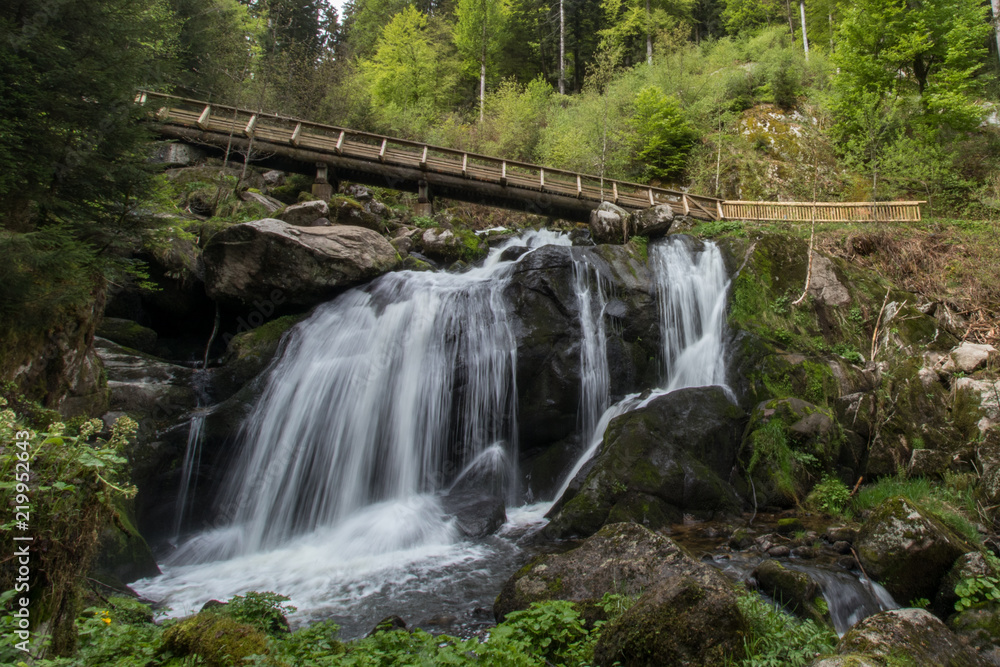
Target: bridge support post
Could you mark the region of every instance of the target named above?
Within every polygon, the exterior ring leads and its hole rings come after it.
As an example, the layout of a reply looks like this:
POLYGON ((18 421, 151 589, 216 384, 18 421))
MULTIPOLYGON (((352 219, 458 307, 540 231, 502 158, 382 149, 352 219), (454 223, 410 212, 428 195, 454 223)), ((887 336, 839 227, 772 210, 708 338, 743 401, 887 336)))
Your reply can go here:
POLYGON ((328 180, 328 173, 329 169, 326 163, 316 162, 317 174, 311 190, 313 196, 328 202, 332 198, 335 188, 334 184, 328 180))
POLYGON ((418 201, 415 207, 415 214, 419 216, 429 217, 433 217, 433 203, 429 185, 425 179, 418 182, 418 201))

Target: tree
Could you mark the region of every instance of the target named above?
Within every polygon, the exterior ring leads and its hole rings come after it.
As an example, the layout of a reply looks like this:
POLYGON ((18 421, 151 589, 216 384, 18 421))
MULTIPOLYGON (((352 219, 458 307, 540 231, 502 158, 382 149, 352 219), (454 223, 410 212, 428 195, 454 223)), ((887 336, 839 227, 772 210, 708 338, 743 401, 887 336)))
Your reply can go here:
POLYGON ((452 101, 457 75, 455 64, 448 55, 441 41, 435 39, 427 17, 411 5, 393 17, 383 31, 373 57, 360 64, 374 106, 385 116, 403 113, 428 120, 442 110, 452 101))
POLYGON ((467 68, 478 70, 480 83, 479 92, 480 123, 483 119, 485 109, 487 66, 496 57, 503 45, 510 8, 506 0, 459 0, 455 30, 455 43, 467 68))
POLYGON ((625 45, 638 42, 640 38, 644 40, 646 63, 652 65, 654 36, 662 30, 675 26, 678 22, 691 20, 696 0, 603 0, 603 5, 609 27, 604 30, 605 38, 612 38, 625 45))
POLYGON ((725 0, 725 8, 723 12, 723 18, 728 32, 732 34, 755 30, 780 20, 781 8, 776 0, 725 0))
POLYGON ((861 96, 873 94, 893 98, 916 96, 919 101, 921 119, 928 128, 970 130, 977 126, 983 113, 973 96, 980 84, 979 76, 982 70, 991 29, 987 19, 987 9, 975 0, 856 0, 845 11, 839 29, 835 61, 841 70, 835 81, 838 94, 837 107, 844 135, 853 132, 852 119, 860 107, 861 96))
POLYGON ((638 157, 644 164, 646 178, 672 179, 679 176, 684 170, 688 156, 697 138, 697 133, 686 120, 676 99, 668 97, 662 90, 654 87, 646 87, 639 92, 635 99, 635 114, 631 123, 635 133, 635 146, 638 157))

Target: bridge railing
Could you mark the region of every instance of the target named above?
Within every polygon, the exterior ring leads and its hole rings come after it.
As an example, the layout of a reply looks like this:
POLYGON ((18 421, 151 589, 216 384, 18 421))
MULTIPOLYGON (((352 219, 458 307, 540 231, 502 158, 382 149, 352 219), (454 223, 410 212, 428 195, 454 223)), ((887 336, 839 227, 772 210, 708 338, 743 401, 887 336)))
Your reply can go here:
POLYGON ((719 219, 722 215, 721 200, 689 193, 538 165, 340 127, 185 98, 145 90, 136 97, 140 104, 158 105, 155 115, 159 122, 199 128, 203 132, 251 137, 266 142, 288 145, 374 162, 419 169, 462 178, 597 202, 609 201, 629 209, 640 209, 667 202, 680 212, 707 219, 719 219))
POLYGON ((777 202, 723 201, 721 207, 723 216, 727 219, 755 221, 824 222, 875 222, 879 221, 908 222, 917 222, 922 219, 921 206, 925 201, 859 202, 777 202))

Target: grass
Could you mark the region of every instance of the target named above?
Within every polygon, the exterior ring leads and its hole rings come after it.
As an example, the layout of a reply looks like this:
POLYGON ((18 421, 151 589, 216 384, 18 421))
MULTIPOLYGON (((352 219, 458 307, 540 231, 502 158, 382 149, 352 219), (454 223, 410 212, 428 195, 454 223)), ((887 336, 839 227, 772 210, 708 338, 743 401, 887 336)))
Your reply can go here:
POLYGON ((737 603, 747 627, 744 639, 745 657, 741 660, 727 660, 725 664, 731 667, 798 667, 811 664, 818 655, 832 653, 838 640, 837 635, 830 629, 809 620, 799 620, 781 611, 755 593, 743 589, 738 593, 737 603))
POLYGON ((921 477, 906 479, 897 476, 884 478, 873 484, 862 487, 852 500, 851 507, 856 514, 879 507, 891 497, 901 496, 924 509, 969 542, 977 544, 982 540, 971 517, 976 517, 977 511, 972 486, 964 476, 948 475, 942 485, 921 477))

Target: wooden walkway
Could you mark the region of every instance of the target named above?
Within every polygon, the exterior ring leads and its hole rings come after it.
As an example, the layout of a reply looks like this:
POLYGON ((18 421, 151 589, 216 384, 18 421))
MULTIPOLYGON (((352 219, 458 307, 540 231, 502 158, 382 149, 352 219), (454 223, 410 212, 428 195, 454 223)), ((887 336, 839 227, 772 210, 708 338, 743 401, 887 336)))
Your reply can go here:
POLYGON ((606 200, 633 212, 659 204, 670 204, 676 213, 703 220, 753 220, 810 222, 816 210, 815 221, 920 221, 920 202, 867 203, 826 203, 816 204, 725 201, 695 194, 546 167, 297 119, 146 91, 138 94, 137 103, 152 107, 159 134, 182 141, 241 152, 252 150, 266 163, 301 173, 314 173, 317 167, 333 169, 333 178, 422 193, 430 191, 444 197, 492 205, 573 220, 588 221, 590 211, 606 200))

